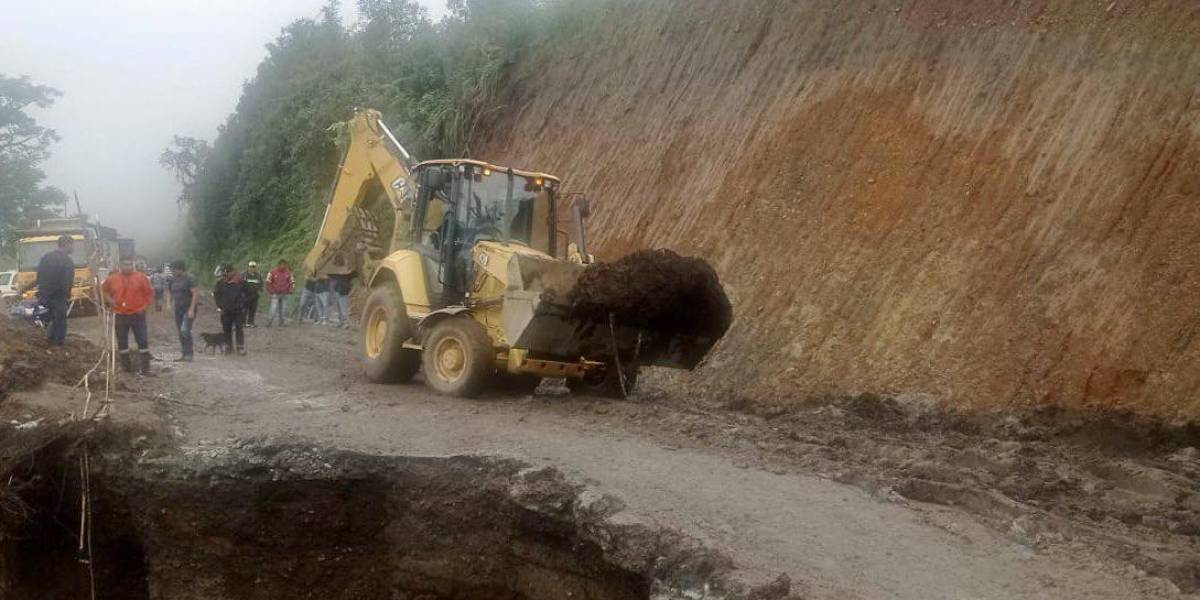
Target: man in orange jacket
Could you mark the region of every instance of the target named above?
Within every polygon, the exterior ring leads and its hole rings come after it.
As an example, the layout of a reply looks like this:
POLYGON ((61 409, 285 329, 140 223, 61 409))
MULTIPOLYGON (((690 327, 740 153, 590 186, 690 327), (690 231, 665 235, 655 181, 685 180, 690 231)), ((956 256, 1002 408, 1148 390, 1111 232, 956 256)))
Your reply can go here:
POLYGON ((154 293, 150 280, 145 274, 135 270, 133 258, 123 258, 120 264, 120 270, 109 275, 102 286, 104 296, 115 315, 115 329, 121 367, 127 372, 133 372, 135 368, 129 353, 128 337, 131 329, 139 349, 136 366, 137 372, 143 375, 150 375, 150 354, 148 345, 147 324, 145 311, 153 303, 154 293))

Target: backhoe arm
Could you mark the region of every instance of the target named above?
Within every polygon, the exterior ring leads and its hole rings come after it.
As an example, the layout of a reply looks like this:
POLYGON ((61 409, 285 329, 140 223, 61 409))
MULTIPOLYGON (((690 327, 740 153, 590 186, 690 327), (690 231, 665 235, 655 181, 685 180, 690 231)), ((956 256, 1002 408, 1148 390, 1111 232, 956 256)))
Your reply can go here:
POLYGON ((313 276, 320 272, 338 252, 343 251, 349 241, 353 239, 358 229, 357 209, 370 200, 367 196, 371 188, 370 182, 378 180, 395 212, 395 221, 389 247, 390 252, 407 242, 410 234, 408 219, 410 201, 415 192, 410 166, 414 161, 383 123, 377 111, 359 109, 348 123, 350 139, 327 201, 325 215, 315 244, 304 261, 305 276, 313 276))

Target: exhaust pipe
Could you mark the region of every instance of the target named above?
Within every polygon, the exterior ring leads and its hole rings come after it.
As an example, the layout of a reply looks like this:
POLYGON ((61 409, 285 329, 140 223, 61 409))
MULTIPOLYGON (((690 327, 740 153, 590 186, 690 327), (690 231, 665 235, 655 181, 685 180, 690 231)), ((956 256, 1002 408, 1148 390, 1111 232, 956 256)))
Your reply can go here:
POLYGON ((576 242, 576 248, 581 258, 582 264, 588 264, 592 262, 591 256, 588 251, 585 222, 590 215, 590 203, 586 196, 581 195, 574 202, 572 208, 572 223, 574 230, 574 235, 576 242))

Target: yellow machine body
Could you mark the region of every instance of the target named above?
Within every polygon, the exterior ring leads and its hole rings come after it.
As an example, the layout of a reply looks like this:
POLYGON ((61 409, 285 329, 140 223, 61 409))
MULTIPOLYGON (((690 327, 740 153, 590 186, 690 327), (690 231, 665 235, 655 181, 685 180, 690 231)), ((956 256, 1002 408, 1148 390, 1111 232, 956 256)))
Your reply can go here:
MULTIPOLYGON (((96 297, 96 282, 100 273, 94 272, 90 264, 76 265, 74 280, 69 300, 75 307, 86 308, 94 304, 96 297)), ((36 296, 36 290, 31 288, 37 280, 36 264, 22 259, 20 268, 14 278, 14 283, 17 289, 22 291, 22 299, 28 300, 36 296)), ((18 255, 35 245, 56 244, 61 234, 52 235, 29 235, 18 240, 18 255)), ((75 253, 92 254, 91 244, 95 243, 81 234, 69 234, 82 248, 75 253)))
POLYGON ((564 301, 588 263, 584 226, 588 203, 580 198, 572 205, 574 234, 560 231, 556 200, 560 179, 545 173, 515 169, 473 159, 414 160, 387 128, 375 110, 357 110, 351 120, 332 128, 343 132, 343 155, 318 237, 302 268, 306 278, 358 272, 371 290, 366 303, 362 347, 368 377, 378 381, 411 378, 417 353, 429 384, 431 368, 446 393, 478 393, 479 386, 454 387, 465 380, 475 381, 497 372, 538 377, 559 377, 589 386, 620 373, 621 392, 639 365, 693 368, 716 340, 637 329, 614 323, 580 319, 564 301), (464 326, 464 316, 483 326, 464 326))

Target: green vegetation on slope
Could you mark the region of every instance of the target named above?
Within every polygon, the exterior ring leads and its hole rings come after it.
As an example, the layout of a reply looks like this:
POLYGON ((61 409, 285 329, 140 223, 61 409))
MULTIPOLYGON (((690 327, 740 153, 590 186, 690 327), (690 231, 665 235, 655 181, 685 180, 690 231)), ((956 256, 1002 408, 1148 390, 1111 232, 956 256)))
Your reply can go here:
POLYGON ((404 144, 419 157, 471 156, 469 141, 480 121, 497 111, 495 91, 515 59, 534 45, 559 40, 579 29, 599 3, 582 0, 450 0, 450 14, 437 24, 412 0, 359 0, 360 21, 347 28, 332 1, 317 19, 301 19, 285 27, 252 79, 245 84, 239 103, 211 145, 202 140, 178 137, 162 156, 162 164, 173 171, 185 187, 180 200, 190 211, 190 254, 204 264, 252 259, 273 263, 277 257, 300 258, 312 244, 339 159, 335 124, 348 119, 356 107, 377 107, 404 144))

